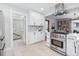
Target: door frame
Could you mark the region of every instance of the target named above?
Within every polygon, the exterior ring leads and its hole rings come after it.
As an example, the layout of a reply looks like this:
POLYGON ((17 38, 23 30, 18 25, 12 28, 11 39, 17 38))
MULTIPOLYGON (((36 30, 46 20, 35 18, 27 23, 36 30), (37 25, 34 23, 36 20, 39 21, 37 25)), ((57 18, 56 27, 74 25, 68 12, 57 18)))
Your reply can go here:
MULTIPOLYGON (((46 28, 48 29, 44 29, 48 32, 50 32, 50 20, 46 19, 45 22, 47 22, 47 26, 46 24, 44 25, 48 27, 46 28)), ((47 35, 45 35, 45 41, 47 41, 47 35)))
POLYGON ((11 10, 11 19, 10 24, 11 24, 10 28, 11 32, 11 48, 15 47, 14 46, 13 41, 13 13, 15 13, 21 15, 25 17, 25 44, 27 44, 26 35, 26 23, 27 17, 26 19, 27 14, 23 13, 13 10, 11 10))

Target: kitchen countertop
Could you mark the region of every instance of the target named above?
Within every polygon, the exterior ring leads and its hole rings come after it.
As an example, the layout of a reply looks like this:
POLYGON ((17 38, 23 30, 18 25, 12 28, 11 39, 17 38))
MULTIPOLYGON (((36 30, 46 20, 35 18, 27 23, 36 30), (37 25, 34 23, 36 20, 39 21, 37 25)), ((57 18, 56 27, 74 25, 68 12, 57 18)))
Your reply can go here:
POLYGON ((68 36, 74 37, 78 38, 76 39, 79 40, 79 34, 77 33, 69 33, 68 36))
POLYGON ((51 33, 63 34, 67 34, 69 33, 61 32, 53 32, 51 33))

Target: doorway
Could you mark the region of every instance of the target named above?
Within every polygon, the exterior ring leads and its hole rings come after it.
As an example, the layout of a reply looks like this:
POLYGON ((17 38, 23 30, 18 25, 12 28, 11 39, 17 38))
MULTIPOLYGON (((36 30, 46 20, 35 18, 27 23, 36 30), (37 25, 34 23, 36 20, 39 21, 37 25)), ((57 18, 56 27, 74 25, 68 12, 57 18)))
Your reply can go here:
POLYGON ((18 13, 13 13, 13 17, 12 15, 13 19, 13 47, 17 47, 26 45, 26 16, 22 15, 18 13))

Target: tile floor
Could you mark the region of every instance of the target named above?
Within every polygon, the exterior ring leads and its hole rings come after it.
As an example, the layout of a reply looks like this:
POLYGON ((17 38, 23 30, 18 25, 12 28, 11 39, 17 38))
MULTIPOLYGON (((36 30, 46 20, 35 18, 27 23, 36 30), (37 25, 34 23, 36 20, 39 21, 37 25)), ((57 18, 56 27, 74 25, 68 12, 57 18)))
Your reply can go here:
POLYGON ((16 48, 4 50, 4 55, 7 56, 62 56, 62 55, 52 50, 46 46, 46 42, 44 41, 42 42, 41 42, 30 45, 24 46, 26 45, 15 47, 16 48))
POLYGON ((21 47, 19 46, 25 46, 25 44, 23 40, 24 39, 19 39, 17 40, 13 40, 14 47, 19 47, 17 46, 21 47))

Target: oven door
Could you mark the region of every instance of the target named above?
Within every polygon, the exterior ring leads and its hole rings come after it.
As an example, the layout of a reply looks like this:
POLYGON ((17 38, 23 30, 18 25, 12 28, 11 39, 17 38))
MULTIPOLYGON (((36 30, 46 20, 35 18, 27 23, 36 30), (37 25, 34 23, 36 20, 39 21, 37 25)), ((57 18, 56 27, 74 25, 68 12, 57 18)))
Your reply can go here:
POLYGON ((64 41, 54 40, 56 39, 51 39, 51 45, 54 49, 61 50, 59 51, 65 52, 65 42, 64 41))
POLYGON ((59 40, 52 39, 51 42, 51 44, 60 48, 63 49, 63 42, 61 41, 57 41, 59 40))

